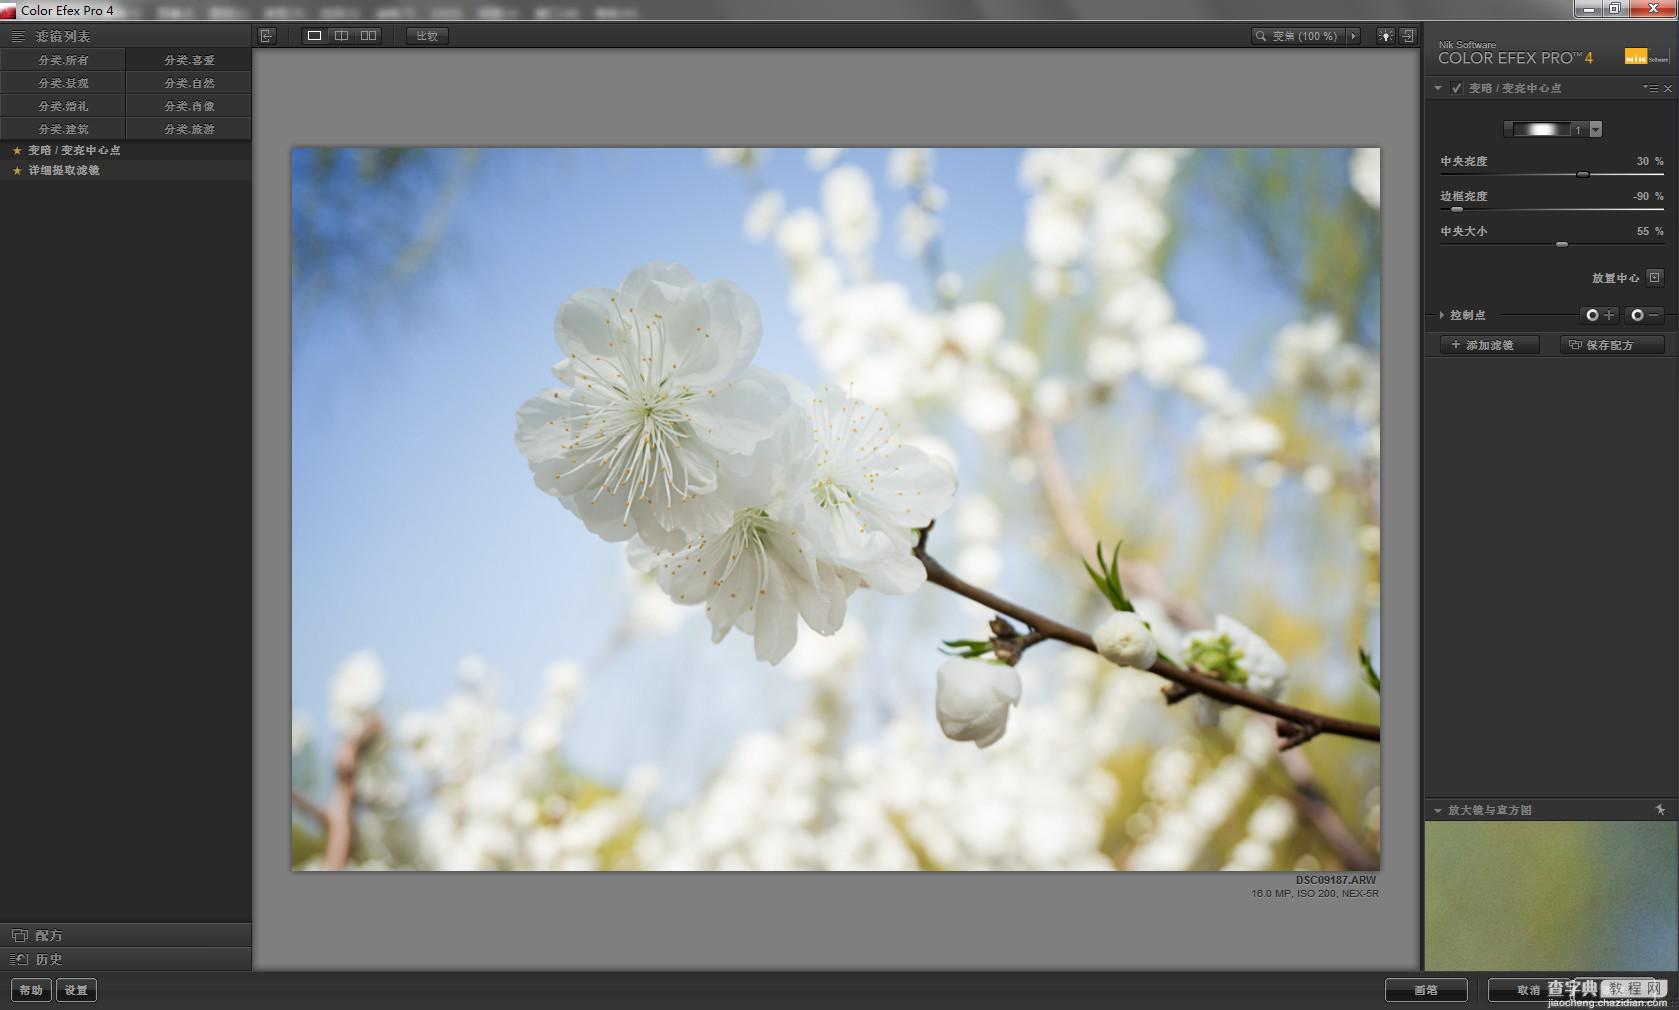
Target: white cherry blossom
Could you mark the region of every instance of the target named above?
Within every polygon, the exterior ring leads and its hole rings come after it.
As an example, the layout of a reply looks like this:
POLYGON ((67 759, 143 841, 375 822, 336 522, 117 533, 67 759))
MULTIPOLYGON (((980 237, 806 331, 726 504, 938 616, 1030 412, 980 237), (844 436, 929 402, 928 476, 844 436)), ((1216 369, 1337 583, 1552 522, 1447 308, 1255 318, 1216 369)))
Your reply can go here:
POLYGON ((912 553, 916 532, 952 505, 956 481, 948 464, 899 439, 897 428, 885 413, 828 386, 814 391, 794 390, 808 414, 814 446, 807 516, 812 535, 832 562, 855 571, 875 590, 896 594, 910 592, 925 581, 925 569, 912 553))
POLYGON ((734 627, 753 636, 758 659, 777 664, 797 642, 799 619, 819 634, 834 634, 844 621, 847 598, 858 582, 826 559, 806 525, 813 507, 809 491, 815 481, 814 447, 802 412, 785 411, 774 434, 761 444, 744 474, 724 473, 723 497, 733 509, 719 530, 699 533, 673 554, 660 558, 657 574, 660 586, 680 605, 703 605, 717 643, 734 627))
POLYGON ((612 542, 638 535, 656 550, 675 550, 689 539, 685 532, 721 523, 727 506, 713 495, 725 461, 743 462, 786 409, 785 391, 770 375, 749 366, 762 337, 758 307, 744 291, 726 280, 699 284, 683 266, 652 263, 633 271, 618 289, 589 289, 573 295, 558 312, 555 338, 571 356, 553 369, 565 386, 544 391, 518 409, 517 445, 528 461, 537 486, 573 511, 592 532, 612 542))
POLYGON ((1187 661, 1222 679, 1269 698, 1277 697, 1287 676, 1287 667, 1282 657, 1265 639, 1237 620, 1222 614, 1216 616, 1213 629, 1193 632, 1185 636, 1185 657, 1187 661))

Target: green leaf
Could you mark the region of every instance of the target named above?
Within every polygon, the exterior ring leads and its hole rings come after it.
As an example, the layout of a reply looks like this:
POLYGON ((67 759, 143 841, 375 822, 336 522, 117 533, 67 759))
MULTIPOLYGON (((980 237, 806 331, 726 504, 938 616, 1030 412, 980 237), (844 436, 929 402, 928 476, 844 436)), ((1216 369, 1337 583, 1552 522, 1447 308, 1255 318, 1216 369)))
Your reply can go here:
POLYGON ((942 654, 964 658, 978 658, 990 653, 992 649, 992 644, 990 640, 974 640, 954 639, 941 642, 946 647, 939 650, 942 654))
POLYGON ((1090 565, 1088 561, 1082 561, 1083 566, 1091 579, 1102 594, 1111 601, 1105 579, 1090 565))
POLYGON ((1363 669, 1366 681, 1372 689, 1380 694, 1381 688, 1381 679, 1374 667, 1371 657, 1364 647, 1360 647, 1358 651, 1359 658, 1363 669))
POLYGON ((1118 569, 1120 540, 1116 546, 1111 556, 1107 555, 1102 545, 1098 543, 1096 547, 1096 566, 1092 567, 1088 561, 1082 561, 1086 571, 1099 590, 1117 611, 1134 612, 1135 608, 1125 593, 1118 569))

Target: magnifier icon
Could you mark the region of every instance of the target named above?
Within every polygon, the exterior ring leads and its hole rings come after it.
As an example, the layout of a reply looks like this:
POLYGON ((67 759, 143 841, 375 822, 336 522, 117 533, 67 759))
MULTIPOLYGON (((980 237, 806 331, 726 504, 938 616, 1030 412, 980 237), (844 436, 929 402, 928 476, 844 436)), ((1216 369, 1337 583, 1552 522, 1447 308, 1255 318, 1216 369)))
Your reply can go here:
POLYGON ((1267 40, 1267 36, 1264 29, 1255 29, 1253 35, 1254 42, 1265 43, 1267 40))

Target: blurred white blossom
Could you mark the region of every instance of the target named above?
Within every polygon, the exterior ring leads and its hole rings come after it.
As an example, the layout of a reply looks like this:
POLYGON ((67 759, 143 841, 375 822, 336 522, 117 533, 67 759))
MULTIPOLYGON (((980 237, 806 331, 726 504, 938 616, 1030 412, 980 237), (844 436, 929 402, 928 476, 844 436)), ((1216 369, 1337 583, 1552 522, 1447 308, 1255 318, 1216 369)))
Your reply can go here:
POLYGON ((913 257, 920 256, 930 243, 939 233, 938 219, 926 208, 918 204, 908 204, 901 209, 897 218, 897 231, 900 251, 906 256, 913 257))
POLYGON ((747 210, 743 224, 743 234, 749 241, 756 242, 764 241, 773 235, 781 221, 785 208, 785 198, 781 192, 774 190, 767 190, 755 196, 747 210))
POLYGON ((332 725, 341 732, 354 731, 375 713, 384 691, 385 679, 384 670, 376 653, 372 650, 362 650, 352 654, 343 661, 333 676, 329 696, 329 713, 332 725))
POLYGON ((762 148, 707 148, 707 154, 712 163, 721 167, 740 168, 752 168, 762 163, 767 152, 762 148))
POLYGON ((835 248, 846 260, 856 276, 865 276, 868 272, 869 254, 875 241, 879 225, 879 213, 875 203, 872 183, 864 170, 854 165, 842 165, 825 174, 821 187, 821 201, 825 220, 835 248))
POLYGON ((895 148, 889 153, 887 163, 887 176, 892 186, 899 188, 907 188, 921 185, 929 181, 932 173, 934 155, 930 148, 895 148))
POLYGON ((808 148, 806 154, 806 164, 812 171, 823 171, 830 167, 838 159, 844 148, 808 148))
POLYGON ((291 727, 291 752, 294 757, 298 755, 308 748, 313 739, 313 725, 307 713, 294 709, 292 713, 291 727))
POLYGON ((1349 159, 1349 171, 1352 187, 1367 203, 1376 208, 1380 208, 1380 160, 1381 152, 1379 148, 1361 148, 1353 151, 1349 159))

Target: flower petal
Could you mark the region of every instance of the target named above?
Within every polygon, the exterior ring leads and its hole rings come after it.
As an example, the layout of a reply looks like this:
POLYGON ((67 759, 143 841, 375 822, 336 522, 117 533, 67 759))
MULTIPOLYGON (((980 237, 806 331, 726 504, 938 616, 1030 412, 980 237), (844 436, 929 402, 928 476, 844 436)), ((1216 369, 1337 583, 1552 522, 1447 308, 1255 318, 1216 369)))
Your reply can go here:
POLYGON ((581 359, 617 358, 620 335, 618 328, 619 312, 617 303, 618 293, 606 288, 591 288, 578 291, 563 303, 556 316, 554 327, 556 341, 574 360, 581 359))
POLYGON ((773 433, 792 406, 785 387, 770 373, 754 368, 715 390, 713 394, 689 401, 685 406, 687 418, 697 438, 721 454, 748 454, 773 433))
POLYGON ((910 551, 906 545, 901 554, 896 554, 873 563, 863 572, 871 589, 892 595, 904 595, 917 589, 926 582, 926 568, 910 551))
POLYGON ((527 459, 533 462, 560 459, 568 455, 584 433, 586 408, 574 398, 574 390, 554 388, 546 390, 524 402, 516 412, 515 445, 527 459))
POLYGON ((759 660, 776 664, 791 651, 796 642, 798 634, 798 614, 786 575, 779 569, 772 566, 765 584, 754 601, 753 633, 755 654, 759 660))

